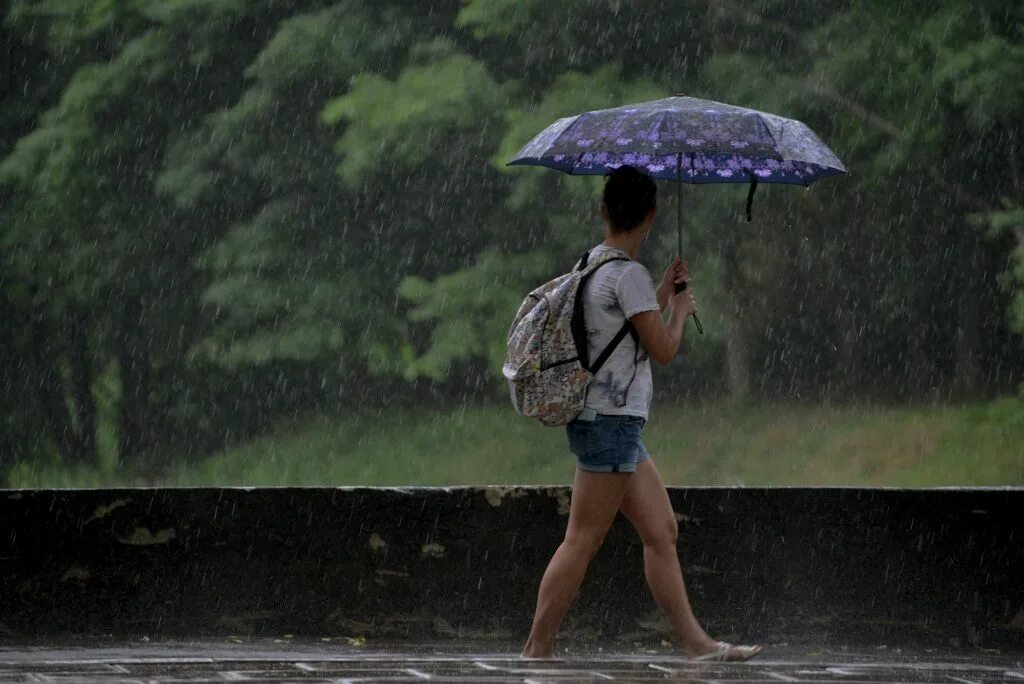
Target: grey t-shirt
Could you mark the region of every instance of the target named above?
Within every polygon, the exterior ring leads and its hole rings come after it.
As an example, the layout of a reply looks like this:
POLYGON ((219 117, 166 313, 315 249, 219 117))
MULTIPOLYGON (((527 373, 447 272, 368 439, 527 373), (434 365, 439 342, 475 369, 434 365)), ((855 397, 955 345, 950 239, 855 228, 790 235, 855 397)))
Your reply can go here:
MULTIPOLYGON (((585 284, 583 300, 589 357, 592 363, 606 347, 628 318, 638 313, 660 310, 651 276, 643 265, 635 261, 614 261, 600 267, 585 284)), ((597 373, 588 388, 585 406, 603 414, 648 416, 653 390, 653 385, 649 358, 642 346, 638 349, 631 335, 627 335, 597 373)), ((601 244, 590 250, 590 261, 612 248, 601 244)))

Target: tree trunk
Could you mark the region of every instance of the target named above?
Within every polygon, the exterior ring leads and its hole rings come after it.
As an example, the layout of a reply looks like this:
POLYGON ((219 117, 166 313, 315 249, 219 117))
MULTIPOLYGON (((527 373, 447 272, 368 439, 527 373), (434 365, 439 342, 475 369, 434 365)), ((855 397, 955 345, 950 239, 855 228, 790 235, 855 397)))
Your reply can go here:
POLYGON ((92 391, 93 375, 89 351, 89 317, 77 313, 71 318, 70 353, 72 394, 76 410, 80 447, 79 462, 91 465, 98 465, 97 441, 96 436, 97 411, 92 391))
POLYGON ((143 331, 143 305, 141 299, 129 297, 122 302, 121 329, 118 338, 118 360, 122 389, 122 394, 119 409, 118 450, 121 461, 137 460, 145 455, 151 446, 151 431, 147 428, 150 411, 149 369, 150 358, 143 331))
POLYGON ((954 373, 952 385, 952 394, 959 398, 972 398, 978 389, 980 373, 978 361, 979 357, 980 338, 978 328, 978 307, 970 291, 965 290, 960 293, 959 302, 959 314, 954 342, 954 373))
POLYGON ((750 374, 746 339, 742 327, 742 317, 741 284, 738 280, 741 274, 739 263, 739 239, 731 236, 725 243, 723 265, 723 277, 725 298, 726 348, 726 379, 730 398, 737 401, 745 400, 749 396, 750 388, 750 374))
MULTIPOLYGON (((734 230, 730 230, 724 246, 723 277, 725 299, 726 351, 726 378, 729 395, 732 400, 743 401, 750 395, 750 373, 748 359, 747 343, 741 325, 743 305, 741 299, 742 286, 737 280, 741 274, 739 263, 739 239, 734 230)), ((712 52, 717 55, 728 54, 734 47, 726 44, 727 9, 723 0, 714 0, 711 6, 711 32, 712 52)))
POLYGON ((32 347, 36 367, 40 374, 38 387, 50 432, 63 460, 70 463, 79 463, 82 451, 80 438, 74 427, 65 401, 61 369, 61 355, 57 348, 58 340, 44 311, 38 310, 31 317, 32 347))

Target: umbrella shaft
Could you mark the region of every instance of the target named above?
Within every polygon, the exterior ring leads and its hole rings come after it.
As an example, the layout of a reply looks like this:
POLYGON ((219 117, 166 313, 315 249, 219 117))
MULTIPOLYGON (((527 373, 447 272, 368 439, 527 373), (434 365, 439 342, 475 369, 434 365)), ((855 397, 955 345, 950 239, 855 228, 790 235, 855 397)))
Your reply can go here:
POLYGON ((682 182, 681 169, 682 153, 677 153, 677 195, 676 202, 677 224, 677 254, 681 259, 682 249, 682 235, 681 231, 682 215, 682 209, 681 205, 682 199, 682 182))

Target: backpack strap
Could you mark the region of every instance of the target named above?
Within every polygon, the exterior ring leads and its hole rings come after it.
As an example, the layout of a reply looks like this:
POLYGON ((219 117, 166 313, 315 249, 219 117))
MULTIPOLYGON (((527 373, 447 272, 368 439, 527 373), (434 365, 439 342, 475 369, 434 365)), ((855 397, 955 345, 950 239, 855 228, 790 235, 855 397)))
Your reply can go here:
MULTIPOLYGON (((595 266, 582 276, 576 290, 573 312, 570 325, 579 360, 583 368, 596 372, 590 365, 587 344, 587 334, 584 319, 583 295, 586 282, 600 267, 613 261, 633 261, 625 257, 611 257, 595 266)), ((627 320, 626 323, 606 349, 599 356, 599 363, 595 363, 595 368, 599 368, 607 359, 621 341, 627 332, 632 331, 635 340, 636 333, 631 322, 627 320)), ((586 267, 586 261, 589 253, 584 253, 581 263, 581 270, 586 267)))
POLYGON ((626 322, 607 346, 601 353, 595 361, 593 365, 588 369, 592 374, 596 375, 597 373, 625 337, 627 333, 633 336, 634 341, 638 341, 638 335, 631 321, 627 320, 626 322))

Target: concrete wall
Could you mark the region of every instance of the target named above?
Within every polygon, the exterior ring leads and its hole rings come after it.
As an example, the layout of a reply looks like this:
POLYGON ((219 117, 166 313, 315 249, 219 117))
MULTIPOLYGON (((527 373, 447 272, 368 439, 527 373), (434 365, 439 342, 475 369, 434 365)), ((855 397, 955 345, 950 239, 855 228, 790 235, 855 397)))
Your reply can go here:
MULTIPOLYGON (((383 638, 524 640, 541 575, 564 531, 570 491, 565 487, 451 488, 259 488, 60 490, 0 490, 0 639, 13 640, 62 635, 302 635, 383 638)), ((1024 649, 1024 490, 872 490, 845 488, 672 488, 669 493, 680 524, 679 549, 696 613, 714 636, 774 643, 924 644, 1024 649)), ((669 634, 643 582, 642 548, 627 522, 618 519, 593 564, 562 632, 566 640, 605 639, 611 644, 656 643, 669 634)))

